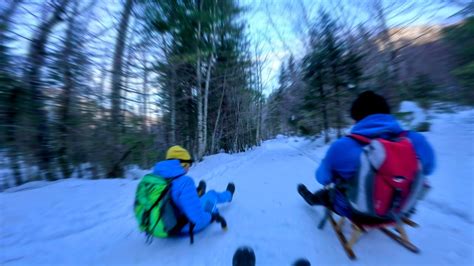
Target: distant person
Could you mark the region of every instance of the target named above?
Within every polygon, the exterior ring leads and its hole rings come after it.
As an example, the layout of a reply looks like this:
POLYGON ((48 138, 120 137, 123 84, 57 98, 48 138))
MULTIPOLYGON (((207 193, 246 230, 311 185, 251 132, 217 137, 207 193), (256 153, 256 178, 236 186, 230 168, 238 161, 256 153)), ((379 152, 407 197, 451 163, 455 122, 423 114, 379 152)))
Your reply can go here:
POLYGON ((217 204, 231 202, 235 191, 235 184, 229 183, 225 192, 217 192, 213 190, 206 192, 206 185, 204 181, 200 182, 197 188, 192 178, 186 175, 193 161, 188 151, 180 146, 174 146, 169 148, 166 154, 166 160, 159 162, 155 165, 152 173, 145 175, 139 184, 137 189, 134 209, 141 231, 145 231, 151 241, 151 236, 160 237, 165 237, 190 234, 193 243, 193 233, 200 231, 214 221, 221 223, 222 227, 226 228, 226 222, 219 214, 217 204))
POLYGON ((319 183, 331 187, 311 193, 304 184, 298 185, 298 192, 309 205, 323 205, 340 215, 351 218, 360 217, 365 215, 394 218, 393 214, 405 215, 414 211, 414 199, 409 197, 408 193, 420 194, 427 186, 423 176, 431 174, 435 167, 435 156, 432 148, 423 135, 416 132, 403 130, 394 116, 391 115, 389 106, 383 97, 371 91, 367 91, 360 94, 353 103, 349 114, 356 122, 350 134, 335 141, 330 147, 316 172, 316 178, 319 183))

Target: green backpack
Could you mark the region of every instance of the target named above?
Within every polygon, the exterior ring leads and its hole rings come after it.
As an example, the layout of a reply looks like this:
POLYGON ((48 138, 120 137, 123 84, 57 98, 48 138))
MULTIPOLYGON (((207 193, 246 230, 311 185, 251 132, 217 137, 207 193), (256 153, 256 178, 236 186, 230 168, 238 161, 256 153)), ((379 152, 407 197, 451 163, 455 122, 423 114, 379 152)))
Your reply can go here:
POLYGON ((141 232, 145 232, 148 237, 153 236, 163 238, 168 237, 172 231, 178 226, 178 220, 174 205, 171 198, 170 187, 171 189, 171 183, 175 178, 168 179, 152 174, 147 174, 141 180, 137 188, 135 197, 134 210, 139 226, 141 232))

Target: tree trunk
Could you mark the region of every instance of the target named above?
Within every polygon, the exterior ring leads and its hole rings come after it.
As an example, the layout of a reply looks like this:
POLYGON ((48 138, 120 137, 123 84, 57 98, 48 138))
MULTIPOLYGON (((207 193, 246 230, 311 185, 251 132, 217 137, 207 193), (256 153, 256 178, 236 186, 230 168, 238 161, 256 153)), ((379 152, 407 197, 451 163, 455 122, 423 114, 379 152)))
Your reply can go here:
POLYGON ((342 125, 341 107, 340 104, 339 85, 338 83, 335 87, 335 91, 336 93, 335 97, 336 105, 336 114, 337 134, 337 138, 340 138, 342 135, 341 131, 342 125))
POLYGON ((68 146, 69 128, 71 120, 70 108, 72 100, 72 94, 74 83, 72 73, 73 62, 71 62, 71 55, 74 48, 72 42, 74 27, 76 22, 74 18, 77 14, 72 14, 69 18, 65 39, 63 53, 64 66, 63 73, 64 84, 61 99, 61 105, 59 109, 59 115, 60 119, 59 128, 59 134, 58 138, 59 142, 58 157, 58 161, 62 172, 63 178, 68 178, 72 173, 70 168, 70 164, 68 156, 68 146))
MULTIPOLYGON (((17 128, 19 116, 19 99, 25 92, 15 84, 9 88, 8 102, 6 102, 5 113, 6 141, 9 145, 8 154, 10 161, 10 166, 12 170, 15 183, 17 186, 22 184, 23 182, 20 170, 19 159, 18 157, 19 151, 17 136, 17 128)), ((13 0, 0 16, 0 45, 5 45, 6 37, 6 31, 18 6, 24 0, 13 0)), ((2 62, 3 65, 0 71, 4 72, 8 78, 10 71, 10 62, 2 62)), ((7 179, 5 177, 5 184, 9 184, 7 179)))
POLYGON ((375 9, 376 16, 379 21, 381 29, 381 36, 382 42, 384 46, 382 59, 383 67, 384 82, 383 87, 384 87, 383 92, 386 99, 387 99, 391 106, 393 106, 398 102, 398 98, 395 93, 397 84, 396 69, 395 57, 397 52, 391 39, 390 33, 387 24, 387 15, 382 0, 375 0, 373 4, 373 8, 375 9))
POLYGON ((257 110, 256 127, 255 140, 255 144, 258 145, 260 141, 260 137, 262 114, 262 108, 261 95, 262 91, 261 90, 260 75, 261 75, 260 71, 260 67, 257 59, 256 62, 256 69, 255 80, 257 88, 257 90, 259 93, 258 97, 259 97, 257 104, 257 110))
POLYGON ((224 81, 222 85, 222 94, 221 96, 217 114, 216 120, 214 124, 214 127, 211 142, 211 152, 215 152, 216 151, 215 147, 216 141, 216 137, 218 126, 220 119, 222 108, 222 106, 225 94, 226 81, 226 77, 227 73, 225 73, 224 76, 224 81))
POLYGON ((336 110, 336 122, 337 134, 337 138, 340 138, 342 135, 341 128, 342 130, 342 117, 340 99, 340 86, 338 78, 338 70, 337 65, 333 65, 332 68, 333 79, 335 94, 336 110))
MULTIPOLYGON (((13 15, 18 7, 24 0, 13 0, 10 4, 0 15, 0 23, 1 25, 5 25, 9 24, 13 15)), ((1 32, 5 30, 8 28, 4 27, 0 27, 0 35, 4 32, 1 32)))
POLYGON ((99 86, 99 96, 98 94, 99 102, 99 110, 101 119, 105 120, 105 114, 104 103, 103 105, 105 98, 104 92, 105 88, 105 82, 107 78, 107 67, 103 64, 101 70, 101 74, 99 86))
POLYGON ((62 0, 55 8, 51 17, 40 25, 36 36, 31 44, 29 52, 28 61, 30 65, 26 73, 26 80, 30 89, 31 97, 31 103, 30 105, 33 125, 36 130, 35 135, 36 147, 36 156, 39 162, 40 175, 46 177, 47 180, 56 180, 51 168, 52 152, 50 146, 50 141, 47 113, 44 107, 44 97, 42 93, 43 86, 41 78, 41 69, 45 63, 46 51, 46 44, 53 27, 63 19, 60 17, 71 0, 62 0))
POLYGON ((203 144, 202 150, 203 154, 201 154, 201 156, 205 153, 207 146, 207 125, 208 107, 209 87, 210 85, 211 71, 213 63, 213 53, 209 58, 205 84, 204 96, 203 115, 203 130, 202 128, 203 134, 203 141, 202 146, 203 144))
MULTIPOLYGON (((117 154, 114 150, 120 147, 119 139, 122 122, 121 112, 122 82, 124 62, 124 55, 127 33, 134 0, 126 0, 120 21, 114 51, 111 78, 111 117, 112 141, 115 147, 110 151, 113 158, 117 154)), ((114 177, 119 177, 123 176, 123 169, 122 164, 123 160, 120 160, 109 170, 108 175, 114 177)))
POLYGON ((15 185, 21 185, 23 182, 20 170, 19 160, 18 156, 19 152, 19 149, 17 141, 16 129, 19 113, 19 98, 22 93, 19 87, 15 86, 11 91, 7 103, 5 122, 7 135, 6 140, 10 147, 8 151, 8 156, 10 159, 10 166, 13 172, 13 177, 15 181, 15 185))
MULTIPOLYGON (((204 135, 203 128, 204 130, 203 122, 204 124, 203 115, 203 98, 202 89, 201 84, 202 86, 201 59, 200 41, 201 37, 201 22, 199 19, 198 23, 197 36, 196 41, 197 39, 197 54, 196 73, 196 77, 197 85, 196 83, 197 95, 197 158, 195 159, 199 160, 202 158, 204 151, 205 146, 204 142, 204 135)), ((201 3, 202 2, 198 1, 199 13, 201 10, 201 3)))
POLYGON ((176 70, 173 65, 172 70, 172 78, 171 85, 172 83, 170 95, 171 97, 170 112, 171 128, 170 137, 170 141, 172 145, 176 145, 176 70))
POLYGON ((233 152, 236 152, 238 149, 238 145, 240 130, 241 119, 240 106, 240 99, 237 104, 237 109, 236 111, 237 115, 235 132, 233 146, 233 152))
POLYGON ((145 56, 143 64, 144 65, 143 80, 143 85, 142 90, 143 96, 142 94, 143 100, 143 115, 142 113, 143 118, 143 122, 142 128, 145 134, 146 133, 148 132, 148 118, 147 120, 148 111, 148 72, 149 74, 148 63, 145 56))
POLYGON ((319 86, 319 90, 321 102, 321 110, 323 117, 323 127, 325 143, 329 143, 330 140, 329 133, 328 117, 327 114, 326 101, 324 89, 324 86, 322 82, 322 79, 321 74, 323 73, 320 73, 318 78, 319 80, 318 82, 319 86))
POLYGON ((113 130, 112 135, 115 143, 118 143, 119 135, 119 131, 121 123, 121 101, 122 85, 123 69, 124 61, 123 61, 128 28, 132 10, 133 4, 133 0, 126 0, 125 5, 123 9, 122 16, 120 20, 119 27, 117 34, 113 58, 112 72, 111 79, 111 105, 112 103, 111 112, 111 121, 113 130))

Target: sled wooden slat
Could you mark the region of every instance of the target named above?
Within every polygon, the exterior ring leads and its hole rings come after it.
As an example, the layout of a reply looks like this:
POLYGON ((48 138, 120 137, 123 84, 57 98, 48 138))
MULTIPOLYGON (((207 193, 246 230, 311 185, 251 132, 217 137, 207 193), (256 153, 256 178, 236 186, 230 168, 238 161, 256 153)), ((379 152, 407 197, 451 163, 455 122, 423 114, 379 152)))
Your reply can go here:
POLYGON ((414 227, 415 228, 420 226, 415 222, 411 220, 408 218, 402 218, 402 220, 401 218, 402 222, 411 227, 414 227))
POLYGON ((353 247, 362 234, 366 232, 371 229, 378 229, 386 235, 407 249, 414 253, 418 253, 421 251, 412 243, 411 243, 405 230, 403 224, 414 227, 418 227, 418 224, 407 218, 402 218, 402 224, 391 223, 387 223, 378 225, 370 225, 366 226, 358 224, 353 223, 350 219, 348 219, 351 223, 352 230, 350 239, 348 240, 342 231, 346 217, 341 217, 339 221, 334 218, 331 211, 327 211, 324 219, 329 219, 331 225, 348 257, 352 260, 356 260, 356 255, 354 251, 353 252, 353 247), (393 227, 395 229, 388 229, 393 227))
POLYGON ((414 253, 419 253, 420 251, 419 249, 406 238, 406 233, 401 234, 400 232, 401 236, 396 234, 396 233, 389 229, 385 228, 380 228, 381 231, 388 236, 409 250, 414 253), (405 237, 401 237, 404 235, 405 235, 405 237))
POLYGON ((351 246, 348 245, 348 242, 341 230, 338 229, 338 225, 332 216, 333 215, 329 215, 329 217, 328 217, 333 228, 336 233, 337 236, 346 253, 351 260, 355 260, 356 258, 355 254, 351 247, 351 246))

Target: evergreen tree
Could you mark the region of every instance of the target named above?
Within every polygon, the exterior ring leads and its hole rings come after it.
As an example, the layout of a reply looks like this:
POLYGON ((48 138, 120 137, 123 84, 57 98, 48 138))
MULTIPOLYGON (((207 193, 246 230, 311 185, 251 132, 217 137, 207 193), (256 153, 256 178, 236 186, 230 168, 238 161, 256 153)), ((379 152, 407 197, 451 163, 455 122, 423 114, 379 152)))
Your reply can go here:
POLYGON ((456 98, 463 103, 474 104, 474 56, 474 52, 472 48, 474 44, 474 18, 472 10, 473 3, 464 10, 471 16, 468 17, 462 22, 457 25, 450 26, 444 30, 445 39, 453 46, 457 57, 457 68, 453 70, 453 74, 457 77, 462 87, 456 98))
POLYGON ((207 152, 214 152, 221 148, 227 151, 236 151, 255 143, 255 138, 249 138, 250 134, 256 130, 255 122, 249 123, 252 118, 248 112, 257 100, 252 86, 249 84, 252 64, 248 52, 248 44, 243 31, 245 25, 238 21, 238 17, 242 10, 238 6, 235 1, 228 0, 224 1, 200 0, 178 1, 169 0, 165 1, 147 1, 144 5, 147 15, 147 29, 161 36, 165 44, 163 48, 164 58, 158 62, 156 70, 163 85, 161 96, 168 135, 168 143, 173 144, 178 143, 190 148, 197 159, 207 152))

